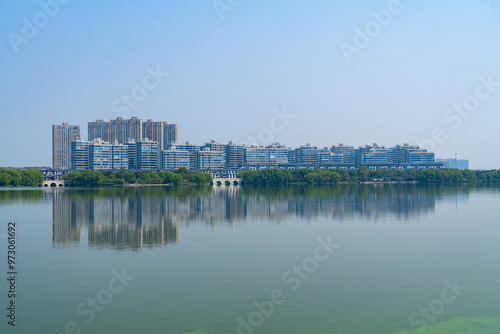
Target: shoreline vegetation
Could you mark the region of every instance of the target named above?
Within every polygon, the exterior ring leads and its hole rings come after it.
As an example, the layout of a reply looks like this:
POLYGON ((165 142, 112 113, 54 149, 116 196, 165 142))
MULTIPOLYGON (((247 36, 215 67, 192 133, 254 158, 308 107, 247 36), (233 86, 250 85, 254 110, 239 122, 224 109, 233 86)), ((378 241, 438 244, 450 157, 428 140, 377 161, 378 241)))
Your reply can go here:
POLYGON ((204 173, 197 171, 191 171, 184 168, 180 168, 176 171, 163 171, 155 172, 129 171, 125 169, 121 169, 117 171, 93 171, 89 170, 77 171, 72 171, 64 175, 62 179, 68 181, 70 186, 89 186, 93 187, 106 186, 158 186, 162 185, 167 186, 174 185, 193 184, 198 185, 209 184, 213 182, 211 173, 204 173))
MULTIPOLYGON (((271 169, 242 171, 237 174, 242 184, 279 186, 294 185, 324 185, 347 184, 378 184, 417 183, 470 183, 479 182, 483 183, 500 182, 500 170, 475 171, 471 170, 443 169, 408 170, 368 170, 364 165, 357 170, 323 169, 297 169, 289 170, 271 169)), ((127 187, 199 185, 213 184, 213 179, 211 174, 207 172, 191 171, 183 167, 175 171, 146 172, 121 169, 117 171, 96 171, 86 170, 69 172, 62 177, 71 187, 116 187, 123 186, 127 187)), ((39 169, 29 169, 21 170, 0 168, 0 187, 8 186, 13 187, 40 187, 43 183, 43 175, 39 169)))
POLYGON ((358 170, 322 169, 300 169, 286 170, 272 169, 244 171, 240 172, 237 176, 246 184, 272 185, 279 186, 283 185, 304 184, 327 185, 343 183, 361 183, 365 184, 382 183, 436 183, 440 182, 445 183, 480 182, 496 182, 500 181, 500 170, 479 171, 451 169, 397 170, 385 170, 381 169, 369 170, 365 166, 361 166, 358 170))
POLYGON ((6 186, 19 187, 17 186, 28 187, 35 187, 39 186, 43 184, 43 176, 42 172, 38 169, 27 169, 21 170, 0 168, 0 187, 6 186))
MULTIPOLYGON (((211 173, 204 173, 196 171, 190 171, 185 168, 181 168, 175 172, 168 171, 150 172, 134 171, 130 171, 123 169, 116 171, 93 171, 89 170, 77 171, 72 171, 64 175, 62 179, 68 182, 69 186, 82 187, 103 187, 126 186, 165 185, 196 185, 211 184, 213 181, 211 173)), ((44 181, 42 172, 38 169, 29 169, 21 170, 0 168, 0 187, 41 187, 44 181)))

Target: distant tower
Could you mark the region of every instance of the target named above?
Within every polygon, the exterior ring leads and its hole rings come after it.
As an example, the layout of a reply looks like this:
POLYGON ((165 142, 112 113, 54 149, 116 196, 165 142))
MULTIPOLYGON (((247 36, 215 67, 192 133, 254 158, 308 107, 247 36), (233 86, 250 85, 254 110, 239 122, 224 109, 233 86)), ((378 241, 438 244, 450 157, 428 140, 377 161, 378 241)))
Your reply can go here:
POLYGON ((76 141, 80 138, 80 125, 69 125, 68 123, 64 123, 61 125, 52 125, 52 134, 53 148, 52 152, 53 158, 53 169, 71 169, 71 142, 76 141))

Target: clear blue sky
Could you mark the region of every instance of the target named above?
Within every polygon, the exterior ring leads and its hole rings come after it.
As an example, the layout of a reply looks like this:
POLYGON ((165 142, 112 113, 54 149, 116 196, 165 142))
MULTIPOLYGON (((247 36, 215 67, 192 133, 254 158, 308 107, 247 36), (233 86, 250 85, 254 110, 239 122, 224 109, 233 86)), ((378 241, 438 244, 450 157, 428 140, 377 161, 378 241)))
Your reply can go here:
MULTIPOLYGON (((341 142, 357 145, 376 142, 388 146, 403 142, 415 143, 431 137, 433 131, 439 127, 447 140, 433 140, 437 157, 451 157, 456 151, 461 157, 470 159, 472 168, 500 168, 499 128, 500 120, 500 86, 495 87, 466 117, 446 110, 474 96, 480 76, 500 82, 500 0, 399 1, 398 13, 392 14, 390 22, 374 33, 368 46, 361 48, 347 61, 340 47, 345 42, 354 46, 355 28, 364 29, 374 19, 370 12, 389 9, 389 1, 368 0, 346 1, 325 0, 305 1, 232 0, 232 11, 223 12, 223 21, 215 10, 213 0, 132 1, 128 0, 91 1, 75 0, 61 6, 52 18, 39 13, 41 8, 37 0, 2 0, 0 6, 0 103, 2 115, 1 129, 0 166, 51 165, 51 125, 64 122, 81 125, 83 137, 87 136, 87 121, 123 116, 166 121, 179 124, 179 139, 202 144, 213 138, 223 141, 247 142, 269 126, 274 114, 272 110, 285 108, 296 117, 281 130, 274 133, 275 140, 292 147, 308 142, 322 147, 341 142), (148 67, 157 68, 170 74, 127 114, 112 109, 112 102, 142 85, 148 67), (36 35, 23 26, 36 20, 40 26, 36 35), (14 34, 24 39, 24 43, 12 42, 14 34)), ((219 0, 227 5, 231 0, 219 0)))

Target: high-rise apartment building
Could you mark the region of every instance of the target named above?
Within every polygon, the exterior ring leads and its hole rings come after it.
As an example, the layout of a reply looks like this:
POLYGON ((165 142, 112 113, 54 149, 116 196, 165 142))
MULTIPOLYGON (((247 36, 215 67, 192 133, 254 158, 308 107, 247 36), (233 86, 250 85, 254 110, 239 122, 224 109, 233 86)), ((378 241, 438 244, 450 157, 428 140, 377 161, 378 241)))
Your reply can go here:
POLYGON ((419 147, 415 145, 411 146, 407 143, 402 144, 404 145, 397 145, 390 148, 388 152, 388 160, 393 163, 397 165, 408 163, 409 163, 410 154, 414 152, 421 152, 421 151, 419 147))
POLYGON ((419 163, 431 163, 435 162, 435 156, 433 152, 428 152, 425 150, 420 150, 416 152, 410 152, 409 155, 408 159, 408 163, 412 164, 419 163))
POLYGON ((80 138, 79 140, 71 142, 71 165, 73 170, 84 170, 89 169, 89 152, 90 146, 92 142, 88 141, 84 141, 80 138))
POLYGON ((178 137, 178 129, 177 124, 169 124, 166 122, 156 122, 152 120, 148 120, 144 122, 136 117, 125 119, 119 117, 109 122, 102 120, 88 123, 88 140, 92 141, 98 138, 108 142, 112 142, 116 140, 120 143, 126 144, 131 140, 138 142, 144 139, 148 139, 158 142, 160 150, 164 150, 169 145, 177 143, 178 137))
POLYGON ((143 122, 143 129, 142 138, 152 140, 158 142, 161 151, 166 149, 168 145, 177 143, 178 137, 177 124, 169 124, 166 122, 155 122, 149 119, 145 122, 143 122))
POLYGON ((148 140, 144 140, 136 143, 136 149, 137 159, 136 157, 137 164, 136 169, 143 171, 157 171, 159 168, 159 156, 158 143, 154 141, 148 140))
POLYGON ((52 154, 53 168, 58 169, 71 169, 71 142, 78 140, 80 137, 80 125, 69 125, 68 123, 64 123, 61 125, 52 125, 52 143, 53 141, 52 154))
POLYGON ((121 144, 126 143, 130 140, 140 141, 143 137, 143 121, 134 116, 130 119, 124 119, 121 117, 117 117, 117 119, 107 122, 103 120, 98 120, 94 122, 88 122, 88 140, 92 141, 99 138, 107 142, 113 142, 116 140, 121 144))
POLYGON ((142 138, 154 141, 158 143, 160 151, 162 151, 165 149, 164 130, 164 126, 166 122, 155 122, 149 118, 147 121, 142 123, 142 138))
POLYGON ((178 142, 178 128, 177 124, 169 124, 165 122, 164 123, 164 135, 165 147, 168 145, 174 144, 178 142))
POLYGON ((263 146, 252 145, 247 147, 244 150, 244 161, 247 166, 251 166, 268 165, 269 163, 269 153, 267 149, 263 146))
POLYGON ((128 154, 128 168, 132 170, 138 169, 137 168, 137 145, 135 141, 136 140, 131 140, 125 145, 127 146, 128 154))
POLYGON ((339 143, 339 145, 333 145, 330 151, 334 154, 341 154, 342 156, 342 162, 346 164, 354 164, 355 161, 354 146, 348 145, 344 145, 344 143, 339 143))
POLYGON ((318 160, 318 150, 316 146, 309 144, 311 143, 306 143, 308 144, 303 145, 295 150, 295 159, 297 163, 309 164, 313 166, 317 166, 318 160))
POLYGON ((97 139, 89 146, 89 170, 113 170, 112 159, 112 146, 109 142, 105 142, 101 140, 97 139))
POLYGON ((93 141, 87 141, 79 140, 71 143, 72 149, 71 155, 72 169, 77 170, 84 170, 88 169, 93 170, 117 170, 123 168, 128 169, 128 145, 120 144, 116 141, 113 143, 106 142, 100 139, 97 139, 93 141))
POLYGON ((213 151, 209 148, 205 147, 203 149, 197 152, 197 170, 217 170, 224 169, 225 165, 224 153, 221 151, 213 151))
POLYGON ((111 127, 110 122, 107 122, 103 120, 98 120, 94 122, 88 122, 88 141, 92 141, 96 139, 100 139, 104 141, 109 142, 111 141, 111 127))
POLYGON ((134 116, 130 119, 124 119, 121 117, 117 117, 117 119, 110 121, 111 141, 117 140, 119 144, 120 143, 126 143, 130 140, 134 140, 139 141, 143 139, 143 121, 134 116))
POLYGON ((247 146, 243 147, 243 162, 242 167, 247 168, 257 169, 272 168, 277 168, 281 164, 286 164, 289 162, 288 158, 288 154, 289 150, 286 146, 278 143, 274 143, 267 146, 259 146, 255 145, 247 146))
POLYGON ((128 145, 126 144, 119 144, 116 140, 112 145, 112 169, 117 170, 123 168, 128 169, 128 145))
POLYGON ((233 140, 231 140, 226 147, 226 169, 236 169, 240 168, 244 160, 244 147, 245 146, 236 144, 233 140))
POLYGON ((287 150, 287 154, 288 162, 291 163, 295 163, 296 161, 296 153, 295 149, 289 148, 287 150))
POLYGON ((370 165, 385 164, 390 163, 388 156, 388 149, 384 148, 372 148, 367 152, 362 155, 361 162, 364 165, 370 165))
POLYGON ((177 150, 175 147, 168 150, 164 150, 161 154, 161 169, 168 170, 176 170, 182 167, 189 169, 190 165, 190 152, 183 150, 177 150))
POLYGON ((209 142, 205 143, 204 148, 208 148, 208 150, 213 152, 214 151, 221 152, 222 154, 222 163, 224 167, 223 168, 226 166, 226 150, 227 144, 221 143, 214 139, 209 142))
MULTIPOLYGON (((372 146, 368 144, 364 146, 361 146, 356 149, 355 150, 354 154, 355 158, 355 167, 358 168, 364 163, 363 158, 364 155, 369 153, 372 149, 384 149, 385 147, 376 143, 375 142, 372 146)), ((372 156, 367 159, 372 159, 372 156)))
POLYGON ((330 150, 324 150, 320 152, 318 152, 318 166, 341 164, 344 162, 344 157, 342 153, 334 153, 330 150))
POLYGON ((286 146, 277 142, 267 146, 266 148, 269 155, 269 161, 270 163, 278 165, 280 163, 287 163, 288 161, 288 150, 286 146))
POLYGON ((188 151, 189 153, 189 165, 188 169, 192 170, 196 170, 198 165, 198 159, 197 154, 199 150, 200 152, 200 146, 192 143, 188 141, 187 141, 183 144, 176 144, 168 145, 166 149, 170 149, 174 148, 178 150, 184 151, 188 151))

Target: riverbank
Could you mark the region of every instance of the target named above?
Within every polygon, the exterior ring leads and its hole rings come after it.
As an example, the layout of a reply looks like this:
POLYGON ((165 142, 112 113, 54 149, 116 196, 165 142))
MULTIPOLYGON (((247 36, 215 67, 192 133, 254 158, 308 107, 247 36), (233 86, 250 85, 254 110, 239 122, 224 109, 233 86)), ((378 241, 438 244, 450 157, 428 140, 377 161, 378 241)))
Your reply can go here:
POLYGON ((386 170, 382 169, 368 170, 364 165, 357 170, 325 169, 303 169, 287 170, 273 169, 245 171, 240 172, 238 176, 247 184, 276 185, 305 184, 312 184, 323 185, 345 183, 386 183, 397 182, 433 183, 440 182, 451 183, 474 182, 500 182, 500 170, 480 171, 450 169, 398 170, 386 170))
POLYGON ((130 171, 123 169, 116 171, 93 171, 89 170, 77 171, 72 171, 64 175, 62 179, 67 180, 70 186, 89 186, 93 187, 110 186, 116 186, 161 185, 171 185, 194 184, 200 185, 205 184, 209 184, 214 182, 210 173, 204 173, 196 171, 190 171, 185 168, 181 168, 176 171, 162 171, 154 172, 130 171))
POLYGON ((131 183, 129 184, 123 184, 123 187, 131 188, 146 187, 169 187, 188 186, 198 186, 201 184, 191 183, 187 183, 175 184, 171 183, 165 184, 161 183, 159 184, 149 183, 151 184, 137 183, 131 183))

